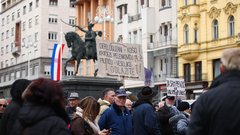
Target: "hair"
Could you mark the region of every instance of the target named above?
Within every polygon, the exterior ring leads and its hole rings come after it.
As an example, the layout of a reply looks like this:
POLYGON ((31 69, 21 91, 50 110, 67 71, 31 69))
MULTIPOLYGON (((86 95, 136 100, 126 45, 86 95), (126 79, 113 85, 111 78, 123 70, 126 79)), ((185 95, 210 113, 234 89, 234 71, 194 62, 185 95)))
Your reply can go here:
POLYGON ((96 118, 99 113, 100 109, 100 105, 95 98, 91 96, 88 96, 86 97, 80 101, 79 106, 83 111, 83 118, 87 118, 92 121, 94 122, 96 118))
POLYGON ((224 50, 221 58, 221 61, 226 70, 240 70, 240 48, 232 48, 224 50))
POLYGON ((105 88, 102 92, 102 98, 105 99, 103 98, 107 95, 109 91, 116 91, 112 88, 105 88))
POLYGON ((0 98, 0 102, 5 102, 6 104, 7 105, 8 105, 8 101, 4 98, 0 98))
POLYGON ((24 91, 31 82, 30 80, 24 79, 19 79, 15 81, 14 82, 11 87, 10 93, 12 98, 12 101, 15 101, 21 104, 23 101, 21 96, 24 91))
POLYGON ((58 83, 52 80, 43 78, 38 78, 40 79, 33 80, 32 82, 23 93, 22 96, 22 97, 24 100, 38 104, 49 105, 54 107, 56 106, 65 108, 64 107, 64 95, 63 91, 58 83))

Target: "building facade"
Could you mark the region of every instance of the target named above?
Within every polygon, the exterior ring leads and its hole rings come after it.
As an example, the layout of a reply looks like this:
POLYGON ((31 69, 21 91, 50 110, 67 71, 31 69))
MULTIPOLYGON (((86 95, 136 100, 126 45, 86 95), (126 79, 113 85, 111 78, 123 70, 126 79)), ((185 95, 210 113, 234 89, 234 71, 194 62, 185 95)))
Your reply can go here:
MULTIPOLYGON (((152 1, 148 0, 126 1, 122 0, 115 0, 115 27, 114 40, 118 42, 137 44, 141 44, 143 52, 144 62, 144 67, 152 70, 153 74, 154 85, 158 87, 160 85, 164 85, 167 77, 176 77, 177 73, 177 61, 176 57, 177 51, 177 6, 176 2, 171 2, 171 0, 156 0, 152 1)), ((126 81, 125 86, 127 88, 132 88, 136 87, 144 86, 144 82, 136 82, 126 81)))
POLYGON ((220 58, 223 50, 228 48, 239 47, 240 24, 238 22, 240 14, 240 2, 236 0, 178 0, 178 41, 179 77, 184 79, 186 83, 186 90, 188 99, 192 99, 197 98, 204 88, 205 87, 212 82, 213 79, 217 77, 220 73, 220 58))
MULTIPOLYGON (((36 0, 1 0, 1 4, 0 21, 1 19, 0 28, 1 37, 0 42, 0 53, 1 57, 0 62, 0 96, 9 97, 9 88, 13 81, 20 78, 25 78, 30 80, 35 79, 39 77, 50 77, 50 66, 52 54, 53 47, 55 43, 65 43, 64 37, 61 36, 60 31, 66 32, 71 31, 75 31, 75 29, 69 26, 62 23, 61 20, 67 23, 71 24, 75 24, 75 7, 70 3, 74 0, 50 0, 46 1, 36 0)), ((69 54, 69 50, 66 46, 63 54, 63 58, 67 59, 69 54)), ((74 68, 70 66, 68 68, 68 75, 72 75, 74 68)))

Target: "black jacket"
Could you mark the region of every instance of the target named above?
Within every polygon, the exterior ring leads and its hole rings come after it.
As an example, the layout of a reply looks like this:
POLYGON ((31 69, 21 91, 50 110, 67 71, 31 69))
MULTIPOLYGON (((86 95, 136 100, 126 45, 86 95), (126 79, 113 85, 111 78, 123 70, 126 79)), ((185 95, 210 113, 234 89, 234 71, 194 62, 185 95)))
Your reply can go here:
POLYGON ((212 84, 209 91, 201 95, 195 104, 192 114, 188 130, 188 135, 240 135, 240 129, 239 127, 240 123, 240 86, 240 71, 227 71, 218 77, 212 84))
POLYGON ((54 110, 50 107, 43 105, 39 105, 31 103, 25 103, 20 110, 18 119, 15 124, 12 131, 11 135, 21 135, 22 133, 25 135, 70 135, 70 132, 67 127, 67 123, 64 120, 64 118, 62 118, 56 114, 54 110))

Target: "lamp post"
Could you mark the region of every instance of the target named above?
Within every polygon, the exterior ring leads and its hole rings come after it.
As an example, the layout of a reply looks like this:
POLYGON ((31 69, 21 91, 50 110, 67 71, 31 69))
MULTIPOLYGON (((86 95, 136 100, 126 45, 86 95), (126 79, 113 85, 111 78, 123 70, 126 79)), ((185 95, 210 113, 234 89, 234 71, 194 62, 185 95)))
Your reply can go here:
POLYGON ((103 33, 103 37, 105 41, 106 38, 106 21, 111 22, 115 21, 114 20, 112 16, 113 14, 112 10, 108 7, 110 6, 99 6, 96 10, 96 16, 94 18, 94 22, 101 24, 103 23, 103 30, 104 28, 103 33))

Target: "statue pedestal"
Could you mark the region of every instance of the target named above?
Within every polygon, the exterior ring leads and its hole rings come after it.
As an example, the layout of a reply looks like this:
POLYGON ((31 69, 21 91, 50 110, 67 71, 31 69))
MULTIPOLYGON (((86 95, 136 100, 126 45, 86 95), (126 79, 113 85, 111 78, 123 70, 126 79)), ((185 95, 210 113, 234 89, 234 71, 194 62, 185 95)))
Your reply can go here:
POLYGON ((97 99, 101 97, 102 95, 102 90, 104 90, 106 88, 110 88, 119 89, 119 87, 123 85, 119 80, 111 78, 90 77, 76 76, 64 76, 62 80, 60 81, 59 82, 65 92, 69 95, 70 92, 78 92, 81 99, 87 96, 92 96, 96 98, 97 99))

